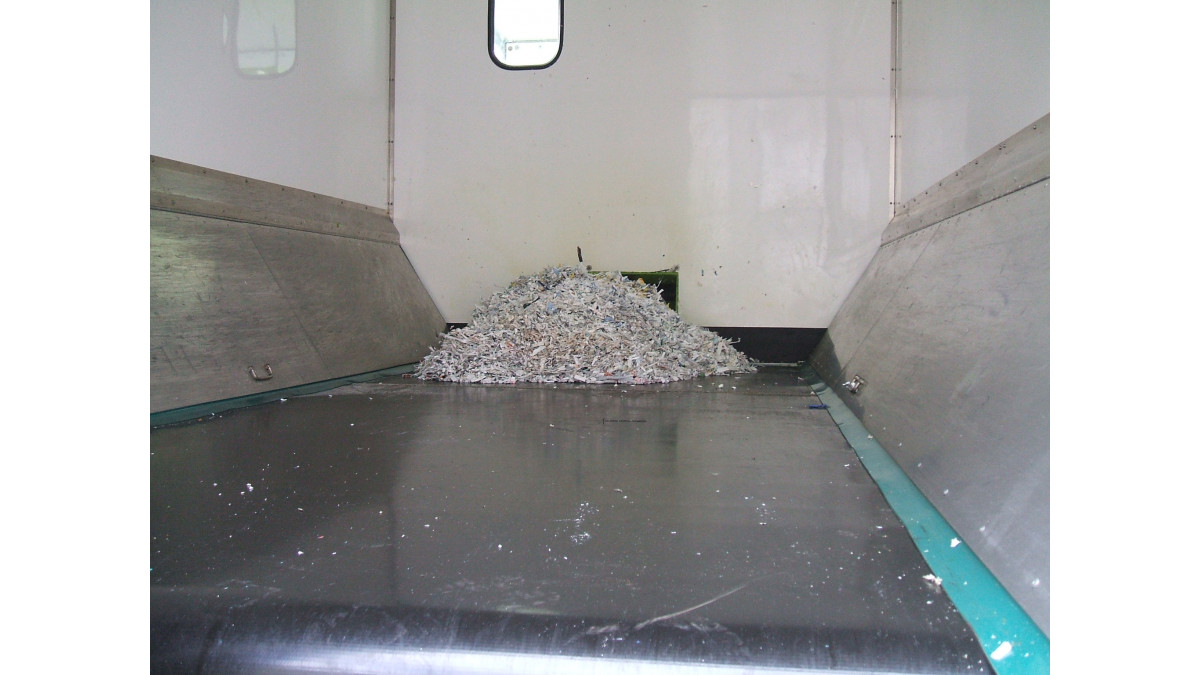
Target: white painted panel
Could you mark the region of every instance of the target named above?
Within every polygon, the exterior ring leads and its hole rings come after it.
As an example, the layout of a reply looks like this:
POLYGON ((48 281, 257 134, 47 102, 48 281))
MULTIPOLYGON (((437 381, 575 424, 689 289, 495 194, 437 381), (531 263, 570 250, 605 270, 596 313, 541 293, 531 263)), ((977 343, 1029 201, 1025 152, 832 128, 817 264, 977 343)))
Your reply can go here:
POLYGON ((280 77, 250 78, 238 73, 230 29, 238 2, 215 0, 151 0, 150 153, 155 155, 386 209, 388 189, 389 4, 387 0, 348 0, 341 2, 298 0, 295 13, 297 53, 294 67, 280 77))
POLYGON ((475 304, 519 275, 575 260, 577 245, 593 268, 649 271, 680 266, 680 314, 700 325, 825 327, 874 253, 887 220, 890 3, 880 0, 673 1, 637 3, 567 3, 562 55, 552 68, 511 73, 492 64, 487 52, 486 2, 400 0, 397 11, 396 221, 404 248, 448 321, 467 322, 475 304))
POLYGON ((1050 111, 1049 0, 902 0, 899 115, 900 148, 898 202, 903 203, 1050 111))

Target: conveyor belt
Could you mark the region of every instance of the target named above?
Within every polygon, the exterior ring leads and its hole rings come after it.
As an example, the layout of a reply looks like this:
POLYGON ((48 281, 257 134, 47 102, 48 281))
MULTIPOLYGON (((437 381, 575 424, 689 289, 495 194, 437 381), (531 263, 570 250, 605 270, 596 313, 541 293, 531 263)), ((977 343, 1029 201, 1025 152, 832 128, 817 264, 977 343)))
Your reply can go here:
POLYGON ((658 386, 542 385, 468 386, 394 377, 155 429, 151 433, 151 657, 156 672, 650 672, 706 667, 739 671, 960 673, 993 671, 973 633, 937 582, 907 532, 830 418, 794 368, 773 367, 753 375, 703 379, 658 386))

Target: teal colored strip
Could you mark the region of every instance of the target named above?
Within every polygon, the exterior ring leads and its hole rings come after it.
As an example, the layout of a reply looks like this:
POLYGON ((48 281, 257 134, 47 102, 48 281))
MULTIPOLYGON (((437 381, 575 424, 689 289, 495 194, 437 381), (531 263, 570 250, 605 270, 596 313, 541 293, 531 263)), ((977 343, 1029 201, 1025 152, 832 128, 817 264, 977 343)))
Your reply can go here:
POLYGON ((974 631, 998 675, 1029 675, 1049 673, 1050 657, 1049 640, 908 477, 833 390, 827 386, 810 366, 804 364, 801 373, 831 415, 892 508, 900 518, 935 575, 941 578, 943 588, 974 631))
POLYGON ((150 426, 153 427, 201 418, 234 409, 253 406, 286 398, 316 393, 355 383, 375 381, 387 376, 401 375, 411 373, 415 370, 415 364, 408 364, 335 379, 321 381, 275 390, 157 412, 150 415, 150 426))

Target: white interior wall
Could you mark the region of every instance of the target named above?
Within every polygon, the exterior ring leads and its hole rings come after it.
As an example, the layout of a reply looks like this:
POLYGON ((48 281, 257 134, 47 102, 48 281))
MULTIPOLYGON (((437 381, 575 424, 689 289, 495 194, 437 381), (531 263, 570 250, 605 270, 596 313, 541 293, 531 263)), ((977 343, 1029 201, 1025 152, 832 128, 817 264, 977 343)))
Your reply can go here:
POLYGON ((1050 112, 1049 0, 901 0, 900 94, 898 100, 898 127, 901 139, 898 163, 898 203, 906 202, 1000 142, 1050 112))
POLYGON ((700 325, 826 327, 875 251, 887 220, 890 4, 880 0, 671 1, 647 3, 566 3, 563 54, 547 70, 510 72, 494 66, 487 53, 487 3, 476 0, 437 2, 399 0, 397 9, 396 222, 406 251, 448 322, 467 322, 474 305, 515 278, 554 264, 575 263, 577 245, 593 268, 650 271, 680 266, 680 314, 700 325))
POLYGON ((233 0, 152 0, 150 6, 150 154, 382 208, 387 208, 389 96, 389 2, 385 0, 348 0, 336 3, 319 0, 296 0, 297 58, 292 70, 278 77, 256 79, 243 76, 236 70, 232 48, 226 41, 226 17, 232 16, 238 3, 233 0))

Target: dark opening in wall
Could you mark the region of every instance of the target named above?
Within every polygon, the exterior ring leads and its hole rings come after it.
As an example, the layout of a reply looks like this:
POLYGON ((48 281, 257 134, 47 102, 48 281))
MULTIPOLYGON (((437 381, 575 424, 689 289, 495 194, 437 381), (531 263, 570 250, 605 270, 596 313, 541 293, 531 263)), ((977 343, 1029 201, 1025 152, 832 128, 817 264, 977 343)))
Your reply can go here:
POLYGON ((619 272, 626 278, 636 281, 640 280, 649 285, 657 286, 660 291, 661 298, 672 310, 678 312, 678 272, 619 272))

